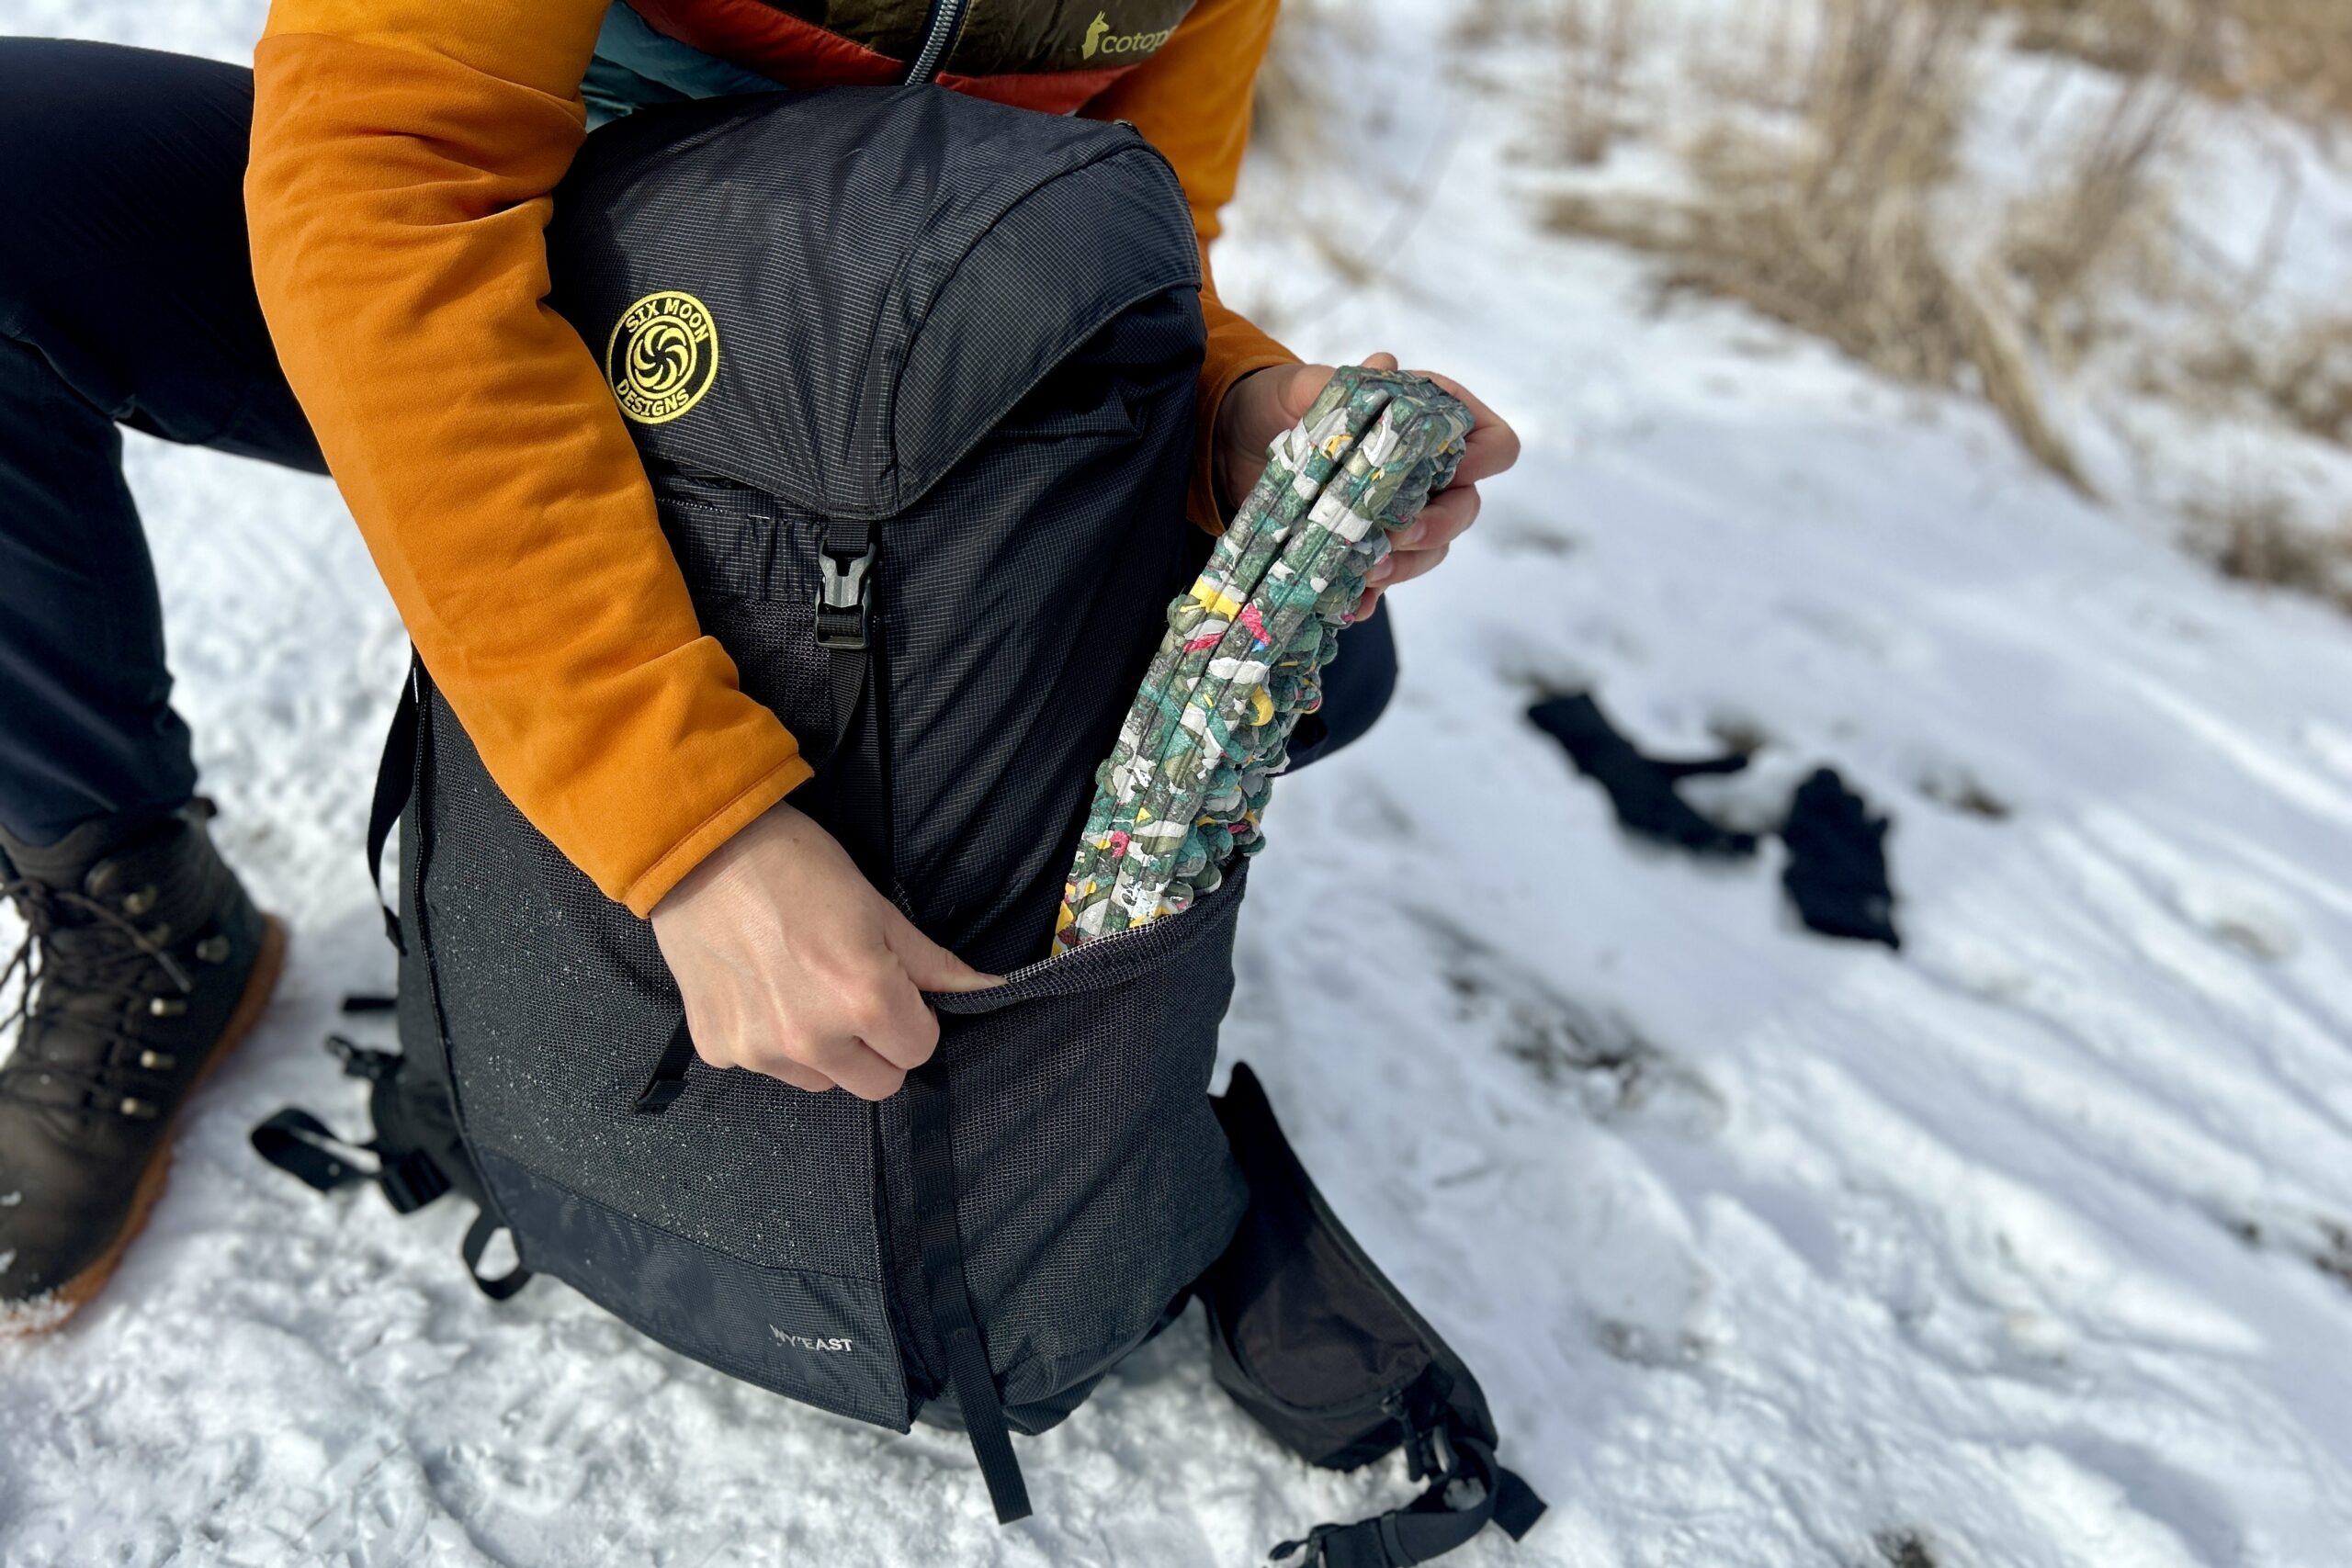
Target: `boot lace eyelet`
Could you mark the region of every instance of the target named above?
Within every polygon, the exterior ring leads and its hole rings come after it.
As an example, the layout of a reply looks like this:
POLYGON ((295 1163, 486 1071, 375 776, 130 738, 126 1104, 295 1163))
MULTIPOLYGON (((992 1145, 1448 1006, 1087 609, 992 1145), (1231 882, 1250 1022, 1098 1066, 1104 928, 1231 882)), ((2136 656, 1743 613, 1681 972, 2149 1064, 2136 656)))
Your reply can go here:
POLYGON ((187 1010, 187 1004, 184 999, 175 998, 155 998, 149 1000, 147 1010, 151 1016, 158 1018, 170 1018, 184 1015, 187 1010))
POLYGON ((155 1102, 127 1095, 119 1100, 116 1108, 119 1115, 131 1120, 153 1120, 160 1114, 160 1106, 155 1102))
POLYGON ((153 884, 143 886, 124 897, 122 906, 125 913, 133 917, 143 916, 154 908, 159 899, 159 890, 153 884))
POLYGON ((142 1049, 138 1055, 137 1062, 141 1069, 150 1071, 168 1071, 176 1066, 176 1057, 172 1054, 142 1049))
POLYGON ((225 935, 214 935, 198 942, 194 948, 195 954, 200 961, 211 964, 224 963, 230 956, 233 947, 231 939, 225 935))

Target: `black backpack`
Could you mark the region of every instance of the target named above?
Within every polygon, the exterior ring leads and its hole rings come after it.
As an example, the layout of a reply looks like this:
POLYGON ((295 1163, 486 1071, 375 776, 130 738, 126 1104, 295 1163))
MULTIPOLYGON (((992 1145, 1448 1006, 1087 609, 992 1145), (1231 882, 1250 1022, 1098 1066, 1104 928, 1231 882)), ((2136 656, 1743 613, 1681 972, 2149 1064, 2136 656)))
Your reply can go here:
POLYGON ((1296 1166, 1246 1068, 1221 1102, 1208 1095, 1246 874, 1175 917, 1044 960, 1087 802, 1175 595, 1208 547, 1182 513, 1203 344, 1197 250, 1183 196, 1166 163, 1128 126, 1046 117, 917 86, 834 90, 649 110, 592 135, 559 194, 548 238, 556 307, 605 355, 702 624, 800 740, 818 776, 793 795, 927 934, 1008 985, 932 999, 943 1024, 936 1055, 880 1104, 702 1065, 648 925, 606 898, 505 798, 423 665, 414 668, 386 750, 371 825, 370 870, 400 823, 400 1056, 344 1045, 349 1069, 374 1078, 372 1160, 291 1110, 255 1132, 263 1153, 320 1188, 371 1179, 403 1211, 455 1188, 481 1205, 465 1252, 485 1291, 503 1296, 546 1271, 684 1354, 780 1393, 902 1432, 917 1417, 965 1427, 1001 1520, 1029 1511, 1008 1433, 1046 1430, 1197 1292, 1208 1305, 1219 1379, 1276 1435, 1315 1461, 1353 1467, 1403 1447, 1430 1490, 1409 1507, 1308 1540, 1340 1566, 1424 1561, 1497 1519, 1516 1537, 1543 1507, 1493 1457, 1498 1436, 1474 1378, 1348 1240, 1296 1166), (504 1227, 521 1267, 484 1280, 485 1246, 504 1227))

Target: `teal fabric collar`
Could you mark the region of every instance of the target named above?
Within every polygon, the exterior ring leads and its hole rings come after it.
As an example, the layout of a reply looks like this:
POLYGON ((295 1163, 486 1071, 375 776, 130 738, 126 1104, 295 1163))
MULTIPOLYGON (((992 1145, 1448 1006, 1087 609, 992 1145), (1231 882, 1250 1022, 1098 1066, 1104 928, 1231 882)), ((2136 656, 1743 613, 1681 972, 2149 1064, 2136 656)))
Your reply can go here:
POLYGON ((706 98, 786 91, 779 83, 660 34, 622 0, 614 0, 602 23, 595 52, 581 86, 592 130, 646 107, 706 98))

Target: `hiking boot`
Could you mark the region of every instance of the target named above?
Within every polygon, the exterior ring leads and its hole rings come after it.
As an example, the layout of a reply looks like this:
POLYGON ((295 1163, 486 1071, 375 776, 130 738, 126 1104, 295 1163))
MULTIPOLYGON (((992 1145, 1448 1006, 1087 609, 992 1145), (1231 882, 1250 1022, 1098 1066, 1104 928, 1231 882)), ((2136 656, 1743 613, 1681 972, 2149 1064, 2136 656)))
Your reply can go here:
POLYGON ((0 987, 21 968, 15 1052, 0 1064, 0 1336, 54 1327, 105 1283, 162 1190, 175 1122, 191 1090, 257 1021, 276 983, 284 957, 284 928, 258 912, 214 849, 205 827, 211 807, 201 801, 163 818, 91 820, 52 846, 25 846, 0 830, 0 890, 29 926, 22 944, 0 975, 0 987))

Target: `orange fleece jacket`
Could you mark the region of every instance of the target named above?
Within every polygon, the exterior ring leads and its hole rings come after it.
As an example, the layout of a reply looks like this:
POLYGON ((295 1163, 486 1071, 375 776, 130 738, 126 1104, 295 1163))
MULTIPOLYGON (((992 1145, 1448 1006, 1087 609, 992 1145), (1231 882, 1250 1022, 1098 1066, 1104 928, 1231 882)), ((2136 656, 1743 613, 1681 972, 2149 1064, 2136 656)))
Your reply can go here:
MULTIPOLYGON (((743 694, 728 653, 700 630, 630 438, 591 349, 547 304, 549 197, 585 134, 580 89, 606 0, 277 0, 255 57, 255 117, 246 194, 257 288, 280 359, 413 638, 494 778, 525 815, 605 893, 642 916, 702 858, 811 775, 792 738, 773 713, 743 694)), ((1253 85, 1278 0, 1203 0, 1160 51, 1087 105, 1086 115, 1130 120, 1170 158, 1187 193, 1204 253, 1237 180, 1253 85)), ((1215 409, 1240 375, 1295 357, 1221 303, 1204 282, 1209 344, 1190 513, 1214 529, 1206 451, 1215 409)))

